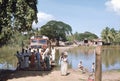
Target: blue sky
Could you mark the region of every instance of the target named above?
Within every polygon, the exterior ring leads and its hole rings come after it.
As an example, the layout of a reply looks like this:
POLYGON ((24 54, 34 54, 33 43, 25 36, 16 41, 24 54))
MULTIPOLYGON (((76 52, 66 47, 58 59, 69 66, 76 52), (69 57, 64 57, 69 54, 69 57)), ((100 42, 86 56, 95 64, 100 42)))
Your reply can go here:
POLYGON ((113 28, 117 30, 120 30, 120 0, 38 0, 38 6, 37 4, 38 10, 38 22, 37 24, 33 23, 33 27, 40 27, 48 22, 48 21, 53 20, 62 21, 68 24, 72 27, 73 31, 73 33, 77 32, 82 33, 86 31, 88 31, 94 33, 100 37, 101 33, 101 32, 104 28, 108 26, 108 27, 113 28))

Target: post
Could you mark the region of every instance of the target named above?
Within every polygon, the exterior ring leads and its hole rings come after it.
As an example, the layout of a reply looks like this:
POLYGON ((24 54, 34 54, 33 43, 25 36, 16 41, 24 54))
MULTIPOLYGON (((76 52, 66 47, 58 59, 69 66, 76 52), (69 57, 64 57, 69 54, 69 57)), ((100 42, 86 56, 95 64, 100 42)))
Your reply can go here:
POLYGON ((96 61, 95 65, 96 63, 96 67, 95 70, 96 68, 95 73, 95 81, 102 81, 102 63, 101 59, 102 61, 101 54, 101 46, 97 46, 95 51, 96 57, 96 61))

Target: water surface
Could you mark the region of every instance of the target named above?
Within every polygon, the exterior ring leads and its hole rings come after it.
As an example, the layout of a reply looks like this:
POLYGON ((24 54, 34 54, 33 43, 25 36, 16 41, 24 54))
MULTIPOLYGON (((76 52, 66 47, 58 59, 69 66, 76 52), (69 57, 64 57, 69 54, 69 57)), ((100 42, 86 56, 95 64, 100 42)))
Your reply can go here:
MULTIPOLYGON (((78 64, 81 60, 83 63, 84 67, 88 69, 90 71, 91 71, 91 67, 93 62, 95 62, 95 53, 94 49, 90 49, 86 48, 74 47, 76 48, 69 49, 68 52, 69 68, 76 69, 78 68, 78 64)), ((102 71, 108 71, 118 69, 120 69, 120 50, 119 48, 115 48, 107 47, 108 48, 103 48, 102 55, 102 71)), ((14 69, 12 70, 16 69, 17 63, 17 59, 14 55, 16 51, 17 50, 14 50, 4 51, 0 49, 0 69, 14 69)), ((58 65, 59 68, 59 61, 60 53, 56 53, 56 62, 58 65)))
MULTIPOLYGON (((82 49, 84 48, 81 49, 80 47, 75 48, 77 47, 70 49, 69 48, 68 54, 69 54, 68 56, 70 68, 74 69, 78 69, 78 64, 81 60, 83 62, 83 66, 89 70, 90 71, 92 71, 92 63, 95 62, 95 57, 96 57, 94 49, 89 48, 91 49, 86 48, 82 49)), ((120 49, 118 48, 113 48, 109 47, 105 48, 107 47, 104 48, 103 46, 101 54, 102 56, 102 71, 107 71, 120 69, 120 49)))

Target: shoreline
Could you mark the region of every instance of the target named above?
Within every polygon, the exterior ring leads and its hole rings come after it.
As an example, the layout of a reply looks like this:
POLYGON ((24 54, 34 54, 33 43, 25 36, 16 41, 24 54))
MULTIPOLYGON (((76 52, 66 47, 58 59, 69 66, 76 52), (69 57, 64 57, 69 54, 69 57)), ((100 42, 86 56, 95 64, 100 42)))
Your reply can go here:
MULTIPOLYGON (((3 76, 3 79, 1 80, 1 77, 0 78, 0 81, 81 81, 87 81, 90 74, 91 73, 87 72, 84 74, 83 74, 77 69, 68 69, 68 71, 69 75, 65 76, 61 76, 60 71, 61 70, 54 70, 54 69, 50 71, 17 71, 11 72, 9 71, 3 72, 3 74, 0 74, 0 76, 2 76, 3 76)), ((108 71, 102 72, 102 81, 120 81, 120 75, 119 77, 120 73, 120 70, 111 70, 113 71, 108 71)), ((72 48, 77 47, 78 46, 66 46, 64 47, 55 47, 55 48, 60 50, 60 52, 66 51, 72 48)), ((1 69, 0 72, 1 73, 1 69)))
POLYGON ((78 45, 72 45, 68 46, 60 47, 55 47, 56 50, 59 50, 60 53, 68 50, 75 47, 78 47, 78 45))

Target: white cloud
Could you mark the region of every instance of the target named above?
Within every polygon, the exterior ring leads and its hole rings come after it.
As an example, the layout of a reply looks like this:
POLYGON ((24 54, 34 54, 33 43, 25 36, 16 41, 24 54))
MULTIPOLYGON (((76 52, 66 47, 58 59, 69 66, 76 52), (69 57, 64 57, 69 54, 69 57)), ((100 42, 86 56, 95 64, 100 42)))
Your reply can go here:
POLYGON ((54 20, 55 18, 53 15, 42 12, 38 12, 37 17, 38 17, 38 21, 37 25, 34 21, 33 24, 34 29, 35 28, 40 27, 46 23, 47 22, 51 20, 54 20))
POLYGON ((115 12, 120 15, 120 0, 108 0, 105 4, 107 7, 107 9, 111 10, 115 12))

